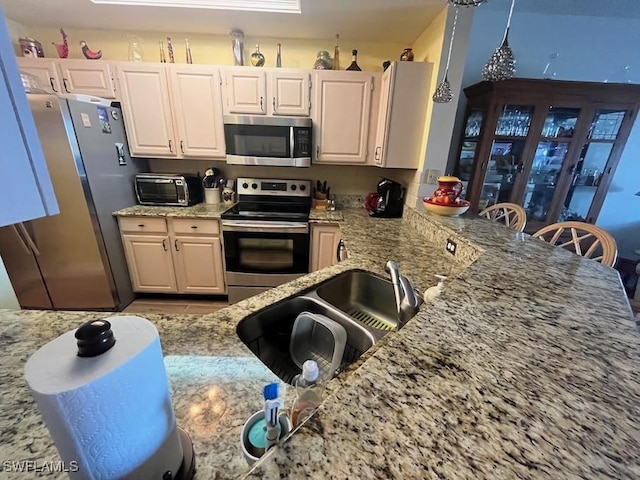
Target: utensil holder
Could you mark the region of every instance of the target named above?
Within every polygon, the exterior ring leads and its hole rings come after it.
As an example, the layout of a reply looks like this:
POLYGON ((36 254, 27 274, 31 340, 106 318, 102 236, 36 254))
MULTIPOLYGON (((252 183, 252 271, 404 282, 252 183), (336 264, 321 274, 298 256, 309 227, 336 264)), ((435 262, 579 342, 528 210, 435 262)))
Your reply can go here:
POLYGON ((206 188, 204 189, 205 199, 205 203, 208 204, 220 204, 221 200, 220 189, 218 188, 206 188))
POLYGON ((326 210, 327 208, 327 206, 328 200, 320 200, 314 199, 313 202, 313 208, 317 210, 326 210))
MULTIPOLYGON (((264 419, 264 410, 260 410, 252 415, 245 423, 242 429, 240 442, 243 455, 249 466, 252 466, 265 453, 263 449, 256 449, 249 443, 249 432, 255 423, 264 419)), ((284 413, 279 413, 279 421, 281 429, 279 440, 285 437, 292 429, 292 425, 288 416, 284 413)))

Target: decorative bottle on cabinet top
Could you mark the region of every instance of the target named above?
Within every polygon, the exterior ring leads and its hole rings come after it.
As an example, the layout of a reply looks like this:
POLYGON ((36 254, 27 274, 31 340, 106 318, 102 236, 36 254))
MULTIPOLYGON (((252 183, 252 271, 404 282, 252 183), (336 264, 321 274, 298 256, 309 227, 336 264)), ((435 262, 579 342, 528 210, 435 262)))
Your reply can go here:
POLYGON ((358 66, 357 61, 358 50, 354 49, 353 51, 352 49, 352 61, 350 65, 346 69, 346 70, 351 71, 361 71, 361 68, 358 66))
POLYGON ((256 67, 263 67, 265 63, 265 59, 264 55, 260 52, 259 47, 259 45, 256 45, 256 51, 251 55, 250 60, 252 65, 256 67))

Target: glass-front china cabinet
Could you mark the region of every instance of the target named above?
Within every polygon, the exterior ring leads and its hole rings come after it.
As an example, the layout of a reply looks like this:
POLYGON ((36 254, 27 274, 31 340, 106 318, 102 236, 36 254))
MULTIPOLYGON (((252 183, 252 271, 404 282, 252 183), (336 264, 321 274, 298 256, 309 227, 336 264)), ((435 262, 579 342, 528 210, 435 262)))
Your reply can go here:
POLYGON ((462 136, 459 145, 455 173, 466 186, 464 195, 472 204, 473 211, 479 211, 495 203, 510 202, 522 205, 527 213, 527 231, 532 232, 547 224, 567 220, 595 222, 636 116, 640 98, 640 85, 575 82, 547 80, 513 79, 501 82, 482 82, 464 89, 468 99, 462 136))

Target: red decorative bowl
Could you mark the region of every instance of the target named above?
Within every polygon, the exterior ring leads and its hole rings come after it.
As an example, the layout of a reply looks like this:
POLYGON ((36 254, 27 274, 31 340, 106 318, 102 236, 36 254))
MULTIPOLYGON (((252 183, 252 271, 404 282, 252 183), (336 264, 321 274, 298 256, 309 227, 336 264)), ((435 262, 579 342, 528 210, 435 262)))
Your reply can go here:
POLYGON ((423 197, 423 203, 426 210, 433 213, 444 216, 458 216, 464 213, 468 210, 470 206, 470 202, 465 200, 459 200, 458 202, 449 204, 437 203, 432 201, 427 197, 423 197))

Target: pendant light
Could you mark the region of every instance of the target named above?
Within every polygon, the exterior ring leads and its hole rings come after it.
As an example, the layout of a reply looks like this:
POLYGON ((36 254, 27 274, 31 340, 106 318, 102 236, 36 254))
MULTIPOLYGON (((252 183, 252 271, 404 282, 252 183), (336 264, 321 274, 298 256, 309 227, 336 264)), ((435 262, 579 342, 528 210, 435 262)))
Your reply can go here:
POLYGON ((437 87, 431 99, 436 103, 446 103, 451 102, 453 95, 448 79, 448 72, 451 56, 457 21, 458 13, 458 7, 456 7, 452 31, 444 76, 442 82, 437 87))
POLYGON ((483 4, 487 2, 487 0, 447 0, 450 5, 457 7, 471 7, 469 6, 475 7, 483 4))
POLYGON ((512 0, 504 36, 501 44, 498 48, 492 55, 482 71, 482 76, 484 80, 491 81, 500 81, 509 79, 515 74, 515 59, 512 50, 509 45, 508 40, 508 35, 515 2, 515 0, 512 0))

